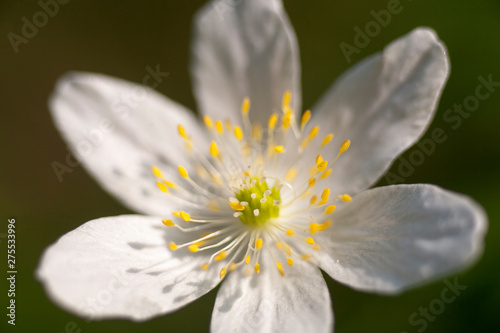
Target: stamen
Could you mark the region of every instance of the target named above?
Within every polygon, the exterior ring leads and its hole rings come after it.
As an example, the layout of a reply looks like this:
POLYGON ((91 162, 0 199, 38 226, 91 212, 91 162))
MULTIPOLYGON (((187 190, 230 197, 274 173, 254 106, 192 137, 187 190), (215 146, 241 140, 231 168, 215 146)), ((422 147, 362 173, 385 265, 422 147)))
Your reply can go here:
POLYGON ((340 196, 342 200, 346 202, 349 202, 353 199, 347 194, 342 195, 340 196))
POLYGON ((250 107, 250 99, 247 97, 246 96, 243 100, 241 108, 241 111, 243 115, 248 115, 248 114, 250 107))
POLYGON ((311 114, 310 110, 306 110, 302 116, 301 121, 300 131, 302 132, 304 127, 307 123, 309 120, 311 116, 311 114))
POLYGON ((321 196, 322 200, 319 204, 320 205, 322 205, 327 202, 330 194, 330 190, 329 188, 325 188, 323 191, 321 196))
POLYGON ((179 123, 178 127, 178 131, 182 138, 185 138, 183 139, 188 140, 188 138, 186 134, 185 128, 181 125, 179 123))
POLYGON ((310 178, 308 182, 308 186, 311 187, 313 187, 315 185, 316 179, 314 178, 310 178))
POLYGON ((327 178, 331 173, 332 171, 332 169, 327 169, 329 170, 326 170, 320 178, 323 179, 327 178))
POLYGON ((184 167, 180 166, 178 166, 178 170, 181 177, 185 178, 189 178, 188 173, 184 167))
POLYGON ((217 120, 216 123, 216 128, 217 132, 221 135, 223 134, 224 128, 222 122, 219 120, 217 120))
POLYGON ((212 140, 210 147, 210 153, 214 158, 218 158, 219 152, 217 144, 213 141, 212 140))
POLYGON ((171 222, 173 221, 169 219, 163 219, 162 222, 164 225, 168 227, 175 226, 175 223, 171 222))
POLYGON ((218 261, 222 260, 226 258, 228 253, 226 251, 222 251, 216 255, 214 260, 217 261, 218 261))
POLYGON ((241 141, 243 138, 243 133, 240 127, 239 126, 235 126, 234 130, 234 134, 237 139, 241 141))
POLYGON ((160 169, 155 166, 152 166, 152 170, 153 174, 159 178, 163 178, 162 171, 161 173, 160 169))
POLYGON ((213 127, 213 122, 211 118, 209 116, 205 115, 203 116, 203 120, 205 124, 208 129, 212 129, 213 127))
POLYGON ((325 146, 327 144, 333 139, 334 135, 331 133, 327 135, 323 140, 321 144, 321 147, 325 146))
POLYGON ((291 99, 291 92, 287 90, 284 94, 283 96, 282 103, 282 108, 284 109, 288 107, 290 103, 291 99))
POLYGON ((334 205, 329 205, 331 206, 327 206, 325 210, 325 214, 329 214, 333 213, 333 212, 336 208, 336 206, 334 205))
POLYGON ((281 263, 280 262, 276 262, 277 267, 281 276, 284 276, 284 271, 281 263))
POLYGON ((182 211, 176 211, 172 213, 175 216, 181 218, 185 221, 188 222, 191 220, 191 216, 189 214, 182 211))
POLYGON ((280 145, 279 146, 275 146, 274 149, 275 152, 279 153, 283 153, 285 151, 284 146, 280 145))
POLYGON ((277 123, 278 119, 278 115, 275 113, 273 113, 270 117, 269 119, 268 126, 269 129, 272 130, 274 129, 277 123))
POLYGON ((157 185, 159 189, 163 192, 168 193, 168 189, 166 185, 163 183, 157 181, 157 185))
POLYGON ((255 242, 255 245, 256 249, 261 249, 263 245, 263 240, 261 238, 257 238, 255 242))
POLYGON ((227 272, 226 267, 223 267, 220 272, 220 279, 221 279, 225 276, 227 272))

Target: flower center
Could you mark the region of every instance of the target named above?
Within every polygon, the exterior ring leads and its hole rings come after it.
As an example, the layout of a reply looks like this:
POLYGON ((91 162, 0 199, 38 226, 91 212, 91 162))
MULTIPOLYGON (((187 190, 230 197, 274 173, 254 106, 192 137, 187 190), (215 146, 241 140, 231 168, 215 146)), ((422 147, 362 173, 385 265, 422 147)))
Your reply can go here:
POLYGON ((235 193, 237 201, 230 201, 230 206, 238 212, 234 214, 236 215, 244 225, 255 226, 263 226, 269 219, 279 217, 279 211, 281 200, 279 187, 274 186, 270 189, 265 179, 254 177, 252 178, 248 177, 249 182, 245 184, 238 193, 235 193))
POLYGON ((265 251, 268 258, 272 258, 280 274, 285 275, 284 261, 292 267, 295 259, 310 260, 322 247, 314 238, 316 233, 324 231, 333 223, 331 217, 339 203, 352 201, 347 193, 331 197, 327 179, 332 175, 332 165, 350 147, 350 140, 343 141, 336 157, 329 162, 321 154, 322 149, 335 137, 331 132, 318 141, 319 126, 315 126, 306 133, 305 129, 311 115, 310 111, 306 111, 298 123, 290 106, 291 96, 287 91, 283 97, 281 114, 272 112, 265 128, 260 123, 252 123, 249 117, 250 99, 244 98, 241 109, 241 124, 233 126, 229 120, 213 120, 205 115, 203 119, 211 139, 207 152, 199 151, 200 143, 195 144, 182 125, 178 125, 179 134, 183 139, 190 164, 187 169, 178 165, 179 176, 175 183, 166 179, 158 167, 152 167, 159 189, 171 196, 169 201, 188 211, 172 211, 174 218, 161 221, 166 227, 174 227, 191 236, 181 244, 170 242, 168 246, 173 251, 184 248, 192 252, 204 252, 206 260, 201 269, 206 270, 216 262, 224 262, 219 274, 222 279, 227 272, 243 267, 249 274, 253 271, 260 273, 261 252, 265 251))

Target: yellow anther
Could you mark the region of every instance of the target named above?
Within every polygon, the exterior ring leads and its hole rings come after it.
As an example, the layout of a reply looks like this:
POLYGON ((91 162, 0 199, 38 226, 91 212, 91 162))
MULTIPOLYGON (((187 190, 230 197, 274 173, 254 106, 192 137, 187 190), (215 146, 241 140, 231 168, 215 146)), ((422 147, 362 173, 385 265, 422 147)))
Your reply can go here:
POLYGON ((316 126, 312 129, 311 130, 309 134, 309 140, 311 140, 315 138, 319 131, 319 127, 317 126, 316 126))
POLYGON ((350 202, 352 200, 351 196, 347 195, 349 194, 343 194, 345 195, 341 195, 341 199, 346 202, 350 202))
POLYGON ((313 250, 318 251, 320 248, 320 246, 318 245, 314 245, 313 248, 313 250))
POLYGON ((327 178, 331 173, 332 171, 332 169, 327 169, 329 170, 326 170, 320 178, 323 179, 327 178))
POLYGON ((204 270, 208 270, 209 266, 209 265, 210 264, 206 263, 202 265, 201 269, 204 270))
POLYGON ((257 238, 255 242, 255 245, 256 249, 261 249, 263 245, 263 240, 261 238, 257 238))
POLYGON ((293 259, 291 258, 287 258, 287 261, 288 265, 292 266, 293 264, 293 259))
POLYGON ((301 131, 302 131, 304 127, 307 123, 309 120, 311 116, 311 113, 308 109, 307 112, 306 110, 302 116, 301 121, 301 131))
POLYGON ((282 242, 278 242, 277 241, 276 246, 279 250, 282 250, 283 246, 283 243, 282 242))
POLYGON ((286 235, 290 236, 294 235, 295 231, 291 229, 287 229, 286 231, 286 235))
POLYGON ((289 255, 290 256, 292 256, 292 252, 290 246, 289 247, 286 243, 284 246, 285 246, 284 249, 285 253, 289 255))
POLYGON ((320 203, 318 204, 321 205, 322 205, 328 201, 330 194, 330 190, 329 188, 325 188, 322 193, 321 197, 322 199, 320 203))
POLYGON ((181 137, 187 140, 188 140, 188 138, 186 134, 185 128, 181 125, 179 123, 178 127, 178 131, 181 137))
POLYGON ((217 145, 215 141, 212 141, 210 145, 210 154, 215 158, 217 158, 219 154, 218 146, 217 145))
POLYGON ((226 128, 228 132, 230 132, 232 127, 231 121, 228 119, 226 119, 225 122, 226 128))
POLYGON ((315 243, 312 237, 308 237, 304 240, 310 245, 314 245, 315 243))
POLYGON ((258 275, 260 272, 260 265, 259 264, 255 264, 254 267, 255 270, 258 275))
POLYGON ((298 174, 298 169, 295 167, 291 167, 288 171, 285 177, 288 181, 294 180, 298 174))
POLYGON ((336 208, 336 206, 334 205, 329 205, 331 206, 327 206, 325 210, 325 214, 331 214, 336 208))
POLYGON ((261 123, 254 123, 252 127, 252 137, 256 140, 261 140, 262 136, 262 128, 260 124, 261 123))
POLYGON ((324 139, 322 141, 321 145, 322 147, 329 143, 333 138, 335 136, 331 133, 324 137, 324 139))
POLYGON ((246 96, 243 100, 242 104, 241 109, 242 114, 247 115, 249 111, 250 107, 250 99, 247 97, 246 96))
POLYGON ((317 197, 315 194, 310 200, 310 204, 312 205, 317 201, 317 197))
POLYGON ((221 279, 226 275, 227 271, 226 267, 223 267, 220 272, 220 277, 221 279))
POLYGON ((219 120, 217 120, 216 123, 216 129, 219 134, 223 134, 224 128, 222 122, 219 120))
POLYGON ((230 205, 232 209, 239 211, 242 211, 246 208, 238 202, 230 202, 230 205))
POLYGON ((176 211, 172 213, 175 216, 181 218, 185 221, 187 222, 190 221, 191 217, 188 213, 181 211, 176 211))
POLYGON ((162 222, 164 225, 168 227, 175 226, 175 223, 171 222, 173 221, 169 219, 163 219, 162 222))
POLYGON ((247 256, 245 259, 245 264, 247 264, 248 265, 251 259, 251 257, 252 256, 248 255, 247 256))
POLYGON ((196 245, 190 245, 188 248, 189 251, 193 252, 197 252, 199 251, 199 247, 196 245))
POLYGON ((301 257, 301 259, 305 261, 309 261, 310 260, 312 256, 308 254, 303 254, 301 257))
POLYGON ((160 178, 163 178, 162 171, 161 173, 160 169, 155 166, 152 166, 152 171, 154 175, 160 178))
POLYGON ((168 193, 168 189, 166 185, 164 183, 160 182, 157 181, 157 185, 159 189, 163 192, 168 193))
POLYGON ((310 231, 312 235, 313 234, 320 230, 320 225, 316 223, 311 223, 309 227, 310 227, 310 231))
POLYGON ((274 113, 270 116, 268 124, 269 129, 274 129, 277 123, 278 119, 278 115, 275 113, 274 113))
POLYGON ((322 155, 319 155, 317 156, 315 161, 316 165, 318 165, 324 161, 322 155))
POLYGON ((178 248, 176 244, 174 242, 170 242, 169 244, 169 248, 174 251, 178 248))
POLYGON ((235 271, 237 269, 238 265, 235 263, 230 263, 229 266, 229 271, 235 271))
POLYGON ((212 129, 213 127, 213 122, 211 118, 209 116, 205 115, 203 116, 203 120, 207 128, 212 129))
POLYGON ((281 263, 280 262, 276 262, 277 267, 280 273, 280 275, 284 276, 284 271, 281 263))
POLYGON ((317 168, 318 172, 322 172, 326 169, 328 165, 328 161, 325 160, 323 161, 317 165, 317 168))
POLYGON ((326 221, 322 224, 319 225, 319 231, 323 231, 327 229, 331 224, 331 221, 328 220, 326 221))
POLYGON ((228 253, 226 251, 222 251, 216 255, 214 259, 215 261, 219 261, 224 259, 226 258, 228 253))
POLYGON ((308 182, 308 185, 309 187, 313 187, 315 184, 316 179, 314 178, 310 178, 308 182))
POLYGON ((238 140, 242 140, 243 138, 243 133, 242 129, 238 126, 235 126, 234 130, 234 134, 235 136, 238 140))
POLYGON ((285 151, 284 146, 280 145, 274 147, 274 151, 278 153, 283 153, 285 151))
POLYGON ((190 177, 189 176, 187 171, 184 167, 180 166, 178 166, 178 170, 181 177, 186 178, 190 177))
POLYGON ((283 117, 282 121, 282 125, 284 129, 286 129, 290 126, 291 122, 291 120, 292 114, 290 110, 288 110, 283 117))
POLYGON ((348 150, 348 149, 350 145, 350 140, 347 140, 343 142, 340 149, 339 154, 339 155, 343 153, 348 150))
POLYGON ((285 108, 289 106, 290 105, 291 97, 291 92, 287 90, 284 94, 282 100, 282 107, 285 108))

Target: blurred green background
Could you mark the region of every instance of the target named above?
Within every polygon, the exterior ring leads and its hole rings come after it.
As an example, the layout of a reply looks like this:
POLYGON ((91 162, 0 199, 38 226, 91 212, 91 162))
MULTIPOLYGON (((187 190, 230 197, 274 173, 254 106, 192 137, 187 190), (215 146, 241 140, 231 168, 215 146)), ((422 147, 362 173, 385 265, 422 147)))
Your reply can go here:
MULTIPOLYGON (((83 332, 207 332, 216 294, 215 290, 178 312, 139 324, 123 320, 87 322, 64 311, 50 301, 33 275, 43 249, 60 236, 89 220, 104 216, 130 213, 98 186, 82 167, 76 168, 59 182, 51 166, 52 161, 64 162, 68 150, 53 124, 47 108, 47 100, 58 77, 70 69, 103 73, 141 83, 146 67, 158 64, 171 74, 157 89, 195 111, 188 70, 190 31, 193 14, 205 1, 73 1, 59 7, 59 12, 15 53, 7 37, 9 31, 20 35, 24 16, 30 20, 41 8, 37 1, 3 1, 0 5, 0 97, 1 175, 0 272, 6 272, 7 218, 16 218, 17 237, 17 315, 15 328, 6 323, 7 285, 4 278, 0 284, 0 332, 64 332, 70 322, 83 332)), ((300 1, 284 2, 297 35, 301 52, 304 107, 309 107, 317 100, 334 79, 351 66, 417 26, 432 26, 447 46, 451 60, 452 70, 431 128, 442 128, 448 138, 409 176, 404 178, 405 183, 431 183, 472 196, 485 207, 491 220, 484 255, 476 265, 455 276, 467 289, 425 328, 425 332, 500 332, 500 271, 498 261, 500 246, 500 229, 497 223, 500 212, 500 172, 500 130, 500 90, 493 92, 456 130, 443 120, 444 112, 474 93, 479 77, 492 75, 494 81, 500 82, 500 2, 496 0, 463 1, 402 0, 402 12, 392 16, 391 22, 347 63, 339 46, 342 41, 353 45, 354 27, 363 27, 374 18, 369 13, 387 8, 389 0, 351 1, 346 0, 300 1)), ((334 306, 336 332, 415 332, 423 326, 410 326, 409 316, 439 297, 445 286, 441 280, 394 297, 379 296, 356 292, 327 278, 334 306)), ((398 173, 399 159, 390 171, 398 173)), ((402 156, 407 160, 415 147, 402 156)), ((378 185, 387 184, 383 178, 378 185)))

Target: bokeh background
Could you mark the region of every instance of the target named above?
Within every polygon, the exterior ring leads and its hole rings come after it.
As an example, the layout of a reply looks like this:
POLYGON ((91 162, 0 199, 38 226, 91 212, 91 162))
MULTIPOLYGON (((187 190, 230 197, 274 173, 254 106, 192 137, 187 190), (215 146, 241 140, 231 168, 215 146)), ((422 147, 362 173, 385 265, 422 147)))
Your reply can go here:
MULTIPOLYGON (((0 279, 0 331, 5 332, 170 332, 204 332, 208 330, 216 289, 178 312, 139 324, 124 320, 89 322, 66 312, 51 302, 33 275, 43 249, 65 233, 92 219, 130 212, 100 188, 81 166, 76 168, 59 182, 51 166, 54 161, 64 163, 68 150, 53 124, 47 108, 47 100, 56 80, 66 71, 77 70, 105 73, 139 83, 146 73, 145 67, 158 65, 171 75, 156 89, 195 111, 188 70, 189 48, 192 16, 205 1, 119 1, 115 0, 85 1, 72 0, 59 8, 59 12, 15 53, 7 37, 9 31, 20 35, 24 16, 30 20, 41 8, 37 1, 1 0, 0 5, 0 144, 1 150, 0 173, 1 177, 0 196, 1 215, 0 232, 0 277, 6 272, 7 218, 16 218, 17 256, 16 327, 8 326, 6 317, 7 285, 4 278, 0 279)), ((451 282, 455 276, 467 289, 425 328, 424 332, 500 332, 500 267, 499 263, 500 233, 498 223, 500 211, 500 144, 500 87, 455 129, 443 120, 444 112, 474 93, 479 77, 492 75, 494 81, 500 81, 500 2, 496 0, 461 1, 453 0, 402 0, 400 12, 348 63, 339 46, 342 41, 353 45, 354 27, 364 28, 373 18, 369 12, 386 9, 390 0, 354 1, 350 0, 304 1, 285 1, 285 5, 297 34, 301 51, 304 106, 311 106, 335 78, 351 66, 417 26, 428 26, 434 28, 449 50, 452 70, 431 128, 442 128, 448 138, 407 177, 403 177, 405 183, 433 183, 452 190, 468 194, 482 204, 488 212, 490 223, 484 255, 473 267, 449 277, 451 282)), ((334 306, 336 332, 415 332, 423 326, 411 326, 409 316, 439 298, 444 287, 443 279, 392 298, 356 292, 327 278, 334 306)), ((390 171, 398 174, 399 159, 390 171)), ((402 156, 409 159, 414 147, 402 156)), ((378 185, 388 183, 383 178, 378 185)))

